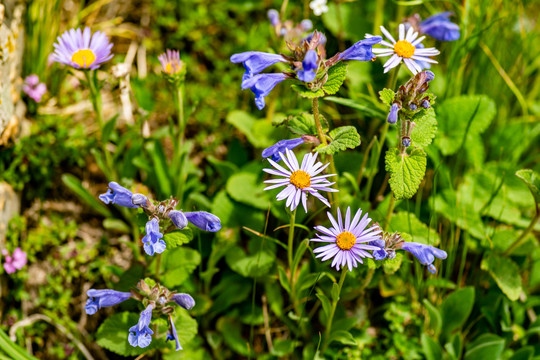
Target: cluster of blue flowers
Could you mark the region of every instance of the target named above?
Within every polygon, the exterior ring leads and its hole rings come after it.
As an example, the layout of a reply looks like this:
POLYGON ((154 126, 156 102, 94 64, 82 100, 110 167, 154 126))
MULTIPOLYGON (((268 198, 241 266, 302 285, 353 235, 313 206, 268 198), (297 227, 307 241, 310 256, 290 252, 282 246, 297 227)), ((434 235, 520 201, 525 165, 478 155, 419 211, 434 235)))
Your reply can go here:
POLYGON ((142 208, 149 215, 149 219, 145 227, 146 234, 142 240, 144 250, 148 255, 152 256, 156 253, 161 253, 166 250, 166 245, 163 239, 163 233, 160 232, 160 221, 166 222, 170 220, 179 230, 184 229, 190 223, 199 228, 205 231, 215 232, 221 229, 220 219, 216 216, 210 213, 204 211, 190 212, 186 212, 175 210, 177 203, 175 199, 164 201, 155 205, 147 197, 142 194, 135 194, 115 182, 110 182, 108 192, 99 196, 100 200, 107 204, 112 203, 120 206, 132 208, 142 208))

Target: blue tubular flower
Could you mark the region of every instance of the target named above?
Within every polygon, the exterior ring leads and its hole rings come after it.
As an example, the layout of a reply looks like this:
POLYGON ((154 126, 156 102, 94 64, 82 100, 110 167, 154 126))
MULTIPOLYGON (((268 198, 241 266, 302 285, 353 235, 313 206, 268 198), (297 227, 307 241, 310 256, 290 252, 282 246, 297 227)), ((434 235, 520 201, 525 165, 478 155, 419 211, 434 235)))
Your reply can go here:
POLYGON ((175 351, 176 350, 177 351, 182 350, 174 323, 172 316, 169 315, 169 327, 166 338, 166 341, 173 340, 175 341, 176 345, 175 351))
POLYGON ((270 9, 267 13, 268 18, 270 21, 271 25, 275 27, 280 21, 279 17, 279 13, 278 11, 274 9, 270 9))
POLYGON ((263 150, 262 157, 265 158, 271 157, 273 161, 277 162, 281 160, 279 153, 285 153, 287 149, 291 150, 297 146, 305 142, 303 138, 295 138, 297 139, 283 140, 279 141, 274 145, 263 150))
POLYGON ((380 248, 379 250, 374 250, 372 251, 373 257, 377 260, 381 260, 385 259, 388 255, 388 254, 385 250, 385 241, 382 239, 376 239, 378 240, 373 240, 368 243, 368 245, 376 246, 380 248))
POLYGON ((421 22, 419 26, 421 32, 441 41, 454 41, 460 39, 460 30, 458 25, 450 21, 449 18, 452 13, 450 12, 444 12, 432 16, 421 22))
POLYGON ((373 36, 366 39, 357 42, 352 46, 343 52, 339 54, 338 60, 349 60, 366 61, 370 61, 375 58, 375 56, 372 51, 372 46, 382 41, 382 36, 373 36))
POLYGON ((168 213, 169 217, 177 228, 179 229, 183 229, 188 225, 188 221, 186 217, 182 211, 173 210, 168 213))
POLYGON ((195 306, 195 302, 193 298, 188 294, 184 293, 178 293, 173 295, 172 300, 178 304, 178 305, 187 310, 191 309, 195 306))
POLYGON ((203 230, 212 232, 216 232, 221 229, 220 219, 216 216, 210 213, 203 211, 199 211, 197 212, 185 212, 184 214, 189 222, 199 228, 203 230))
POLYGON ((255 103, 259 110, 262 110, 265 106, 265 98, 277 84, 286 79, 286 75, 282 73, 270 73, 266 74, 259 74, 247 79, 242 82, 242 89, 250 89, 255 95, 255 103))
POLYGON ((395 124, 397 121, 398 116, 399 106, 397 103, 393 103, 390 109, 390 111, 387 118, 388 123, 393 124, 395 124))
POLYGON ((106 204, 113 203, 125 207, 135 208, 140 206, 132 204, 132 199, 133 193, 115 182, 110 182, 108 191, 104 194, 99 195, 99 199, 106 204))
POLYGON ((148 255, 152 256, 156 253, 162 253, 166 248, 166 243, 162 240, 163 234, 159 232, 159 224, 158 219, 154 218, 147 222, 145 227, 146 233, 142 240, 144 245, 143 247, 145 251, 148 255))
POLYGON ((442 259, 446 259, 447 255, 445 251, 438 249, 432 246, 414 242, 403 242, 402 249, 407 251, 414 255, 423 265, 427 265, 429 270, 432 274, 436 273, 436 269, 432 263, 437 258, 442 259))
POLYGON ((308 50, 305 55, 304 59, 302 62, 302 70, 297 71, 297 76, 299 80, 306 82, 310 82, 314 80, 316 76, 318 67, 318 56, 316 50, 308 50))
POLYGON ((244 77, 244 80, 253 76, 259 73, 268 67, 279 62, 288 62, 282 55, 262 52, 254 51, 242 52, 244 53, 235 54, 231 56, 230 61, 234 63, 243 63, 246 70, 244 77))
POLYGON ((121 292, 113 290, 108 289, 100 290, 91 289, 87 291, 87 295, 89 298, 85 306, 86 313, 89 315, 94 315, 100 308, 116 305, 126 300, 131 297, 131 293, 127 292, 121 292))
POLYGON ((151 303, 145 310, 141 312, 139 320, 137 324, 133 326, 129 329, 129 335, 128 340, 131 346, 145 348, 151 343, 153 332, 149 327, 152 315, 152 311, 154 306, 151 303))

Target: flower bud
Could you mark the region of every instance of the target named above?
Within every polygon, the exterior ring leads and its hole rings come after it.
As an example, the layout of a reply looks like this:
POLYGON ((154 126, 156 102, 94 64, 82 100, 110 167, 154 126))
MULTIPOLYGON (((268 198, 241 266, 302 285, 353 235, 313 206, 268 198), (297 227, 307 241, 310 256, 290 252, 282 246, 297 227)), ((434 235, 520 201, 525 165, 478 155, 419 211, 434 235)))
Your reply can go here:
POLYGON ((183 229, 188 225, 188 221, 186 217, 182 211, 173 210, 168 213, 168 217, 172 220, 173 224, 179 229, 183 229))
POLYGON ((388 123, 393 124, 395 124, 397 121, 398 116, 399 106, 397 103, 393 103, 391 107, 390 111, 387 118, 388 123))

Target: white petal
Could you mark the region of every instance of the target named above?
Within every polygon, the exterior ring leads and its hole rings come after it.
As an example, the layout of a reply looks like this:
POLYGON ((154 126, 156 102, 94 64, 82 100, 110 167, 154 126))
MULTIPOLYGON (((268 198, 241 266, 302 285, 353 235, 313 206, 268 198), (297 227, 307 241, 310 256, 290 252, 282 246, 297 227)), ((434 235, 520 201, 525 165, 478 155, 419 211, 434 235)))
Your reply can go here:
POLYGON ((414 64, 413 66, 414 61, 407 58, 403 60, 408 69, 415 75, 417 74, 417 70, 415 69, 414 64))
POLYGON ((421 37, 415 40, 411 43, 414 47, 415 46, 421 42, 421 41, 425 39, 426 36, 421 36, 421 37))
POLYGON ((399 24, 399 40, 402 41, 405 39, 405 29, 404 24, 399 24))
POLYGON ((380 29, 383 34, 394 44, 396 43, 396 42, 390 33, 382 26, 380 26, 380 29))

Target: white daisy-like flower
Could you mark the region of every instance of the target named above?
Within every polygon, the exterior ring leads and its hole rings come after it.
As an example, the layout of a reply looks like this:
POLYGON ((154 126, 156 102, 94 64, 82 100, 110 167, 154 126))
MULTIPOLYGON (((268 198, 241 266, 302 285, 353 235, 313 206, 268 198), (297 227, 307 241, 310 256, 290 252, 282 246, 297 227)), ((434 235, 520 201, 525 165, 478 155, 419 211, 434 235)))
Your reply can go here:
POLYGON ((269 190, 284 186, 286 187, 276 196, 278 202, 287 198, 286 205, 293 211, 301 202, 307 214, 307 194, 311 194, 317 198, 327 206, 330 207, 330 203, 317 191, 337 192, 338 190, 329 187, 336 182, 330 182, 326 179, 336 174, 319 175, 330 163, 324 164, 320 162, 315 163, 317 159, 318 153, 309 153, 304 156, 301 166, 299 164, 294 153, 290 150, 286 149, 286 155, 280 152, 279 155, 288 168, 287 170, 269 158, 267 159, 275 169, 262 169, 267 173, 283 177, 285 179, 270 179, 263 182, 267 184, 272 184, 263 190, 269 190))
POLYGON ((320 225, 314 227, 320 234, 316 232, 316 237, 309 241, 327 243, 329 244, 314 249, 313 252, 317 254, 316 258, 322 258, 321 261, 325 261, 333 258, 331 265, 339 271, 341 267, 347 266, 350 271, 357 266, 358 262, 363 263, 362 258, 373 258, 372 254, 367 251, 380 251, 380 247, 369 244, 372 241, 381 239, 381 229, 378 225, 368 226, 371 221, 366 212, 361 219, 362 211, 360 208, 351 221, 351 210, 348 206, 346 213, 344 223, 343 221, 341 211, 337 208, 337 222, 330 212, 326 213, 332 225, 331 229, 320 225))
POLYGON ((309 5, 310 7, 313 11, 316 16, 319 16, 323 14, 328 12, 327 0, 312 0, 309 5))
MULTIPOLYGON (((441 53, 435 48, 421 48, 420 45, 425 36, 418 37, 418 32, 413 31, 415 30, 411 26, 405 35, 405 24, 399 24, 399 39, 397 43, 390 33, 382 26, 380 28, 382 32, 391 43, 383 40, 380 44, 389 48, 373 48, 373 53, 380 57, 392 56, 384 65, 384 73, 397 66, 403 61, 409 70, 415 75, 423 70, 421 66, 422 62, 431 63, 438 63, 427 56, 434 56, 441 53)), ((366 37, 371 37, 371 35, 366 35, 366 37)))

